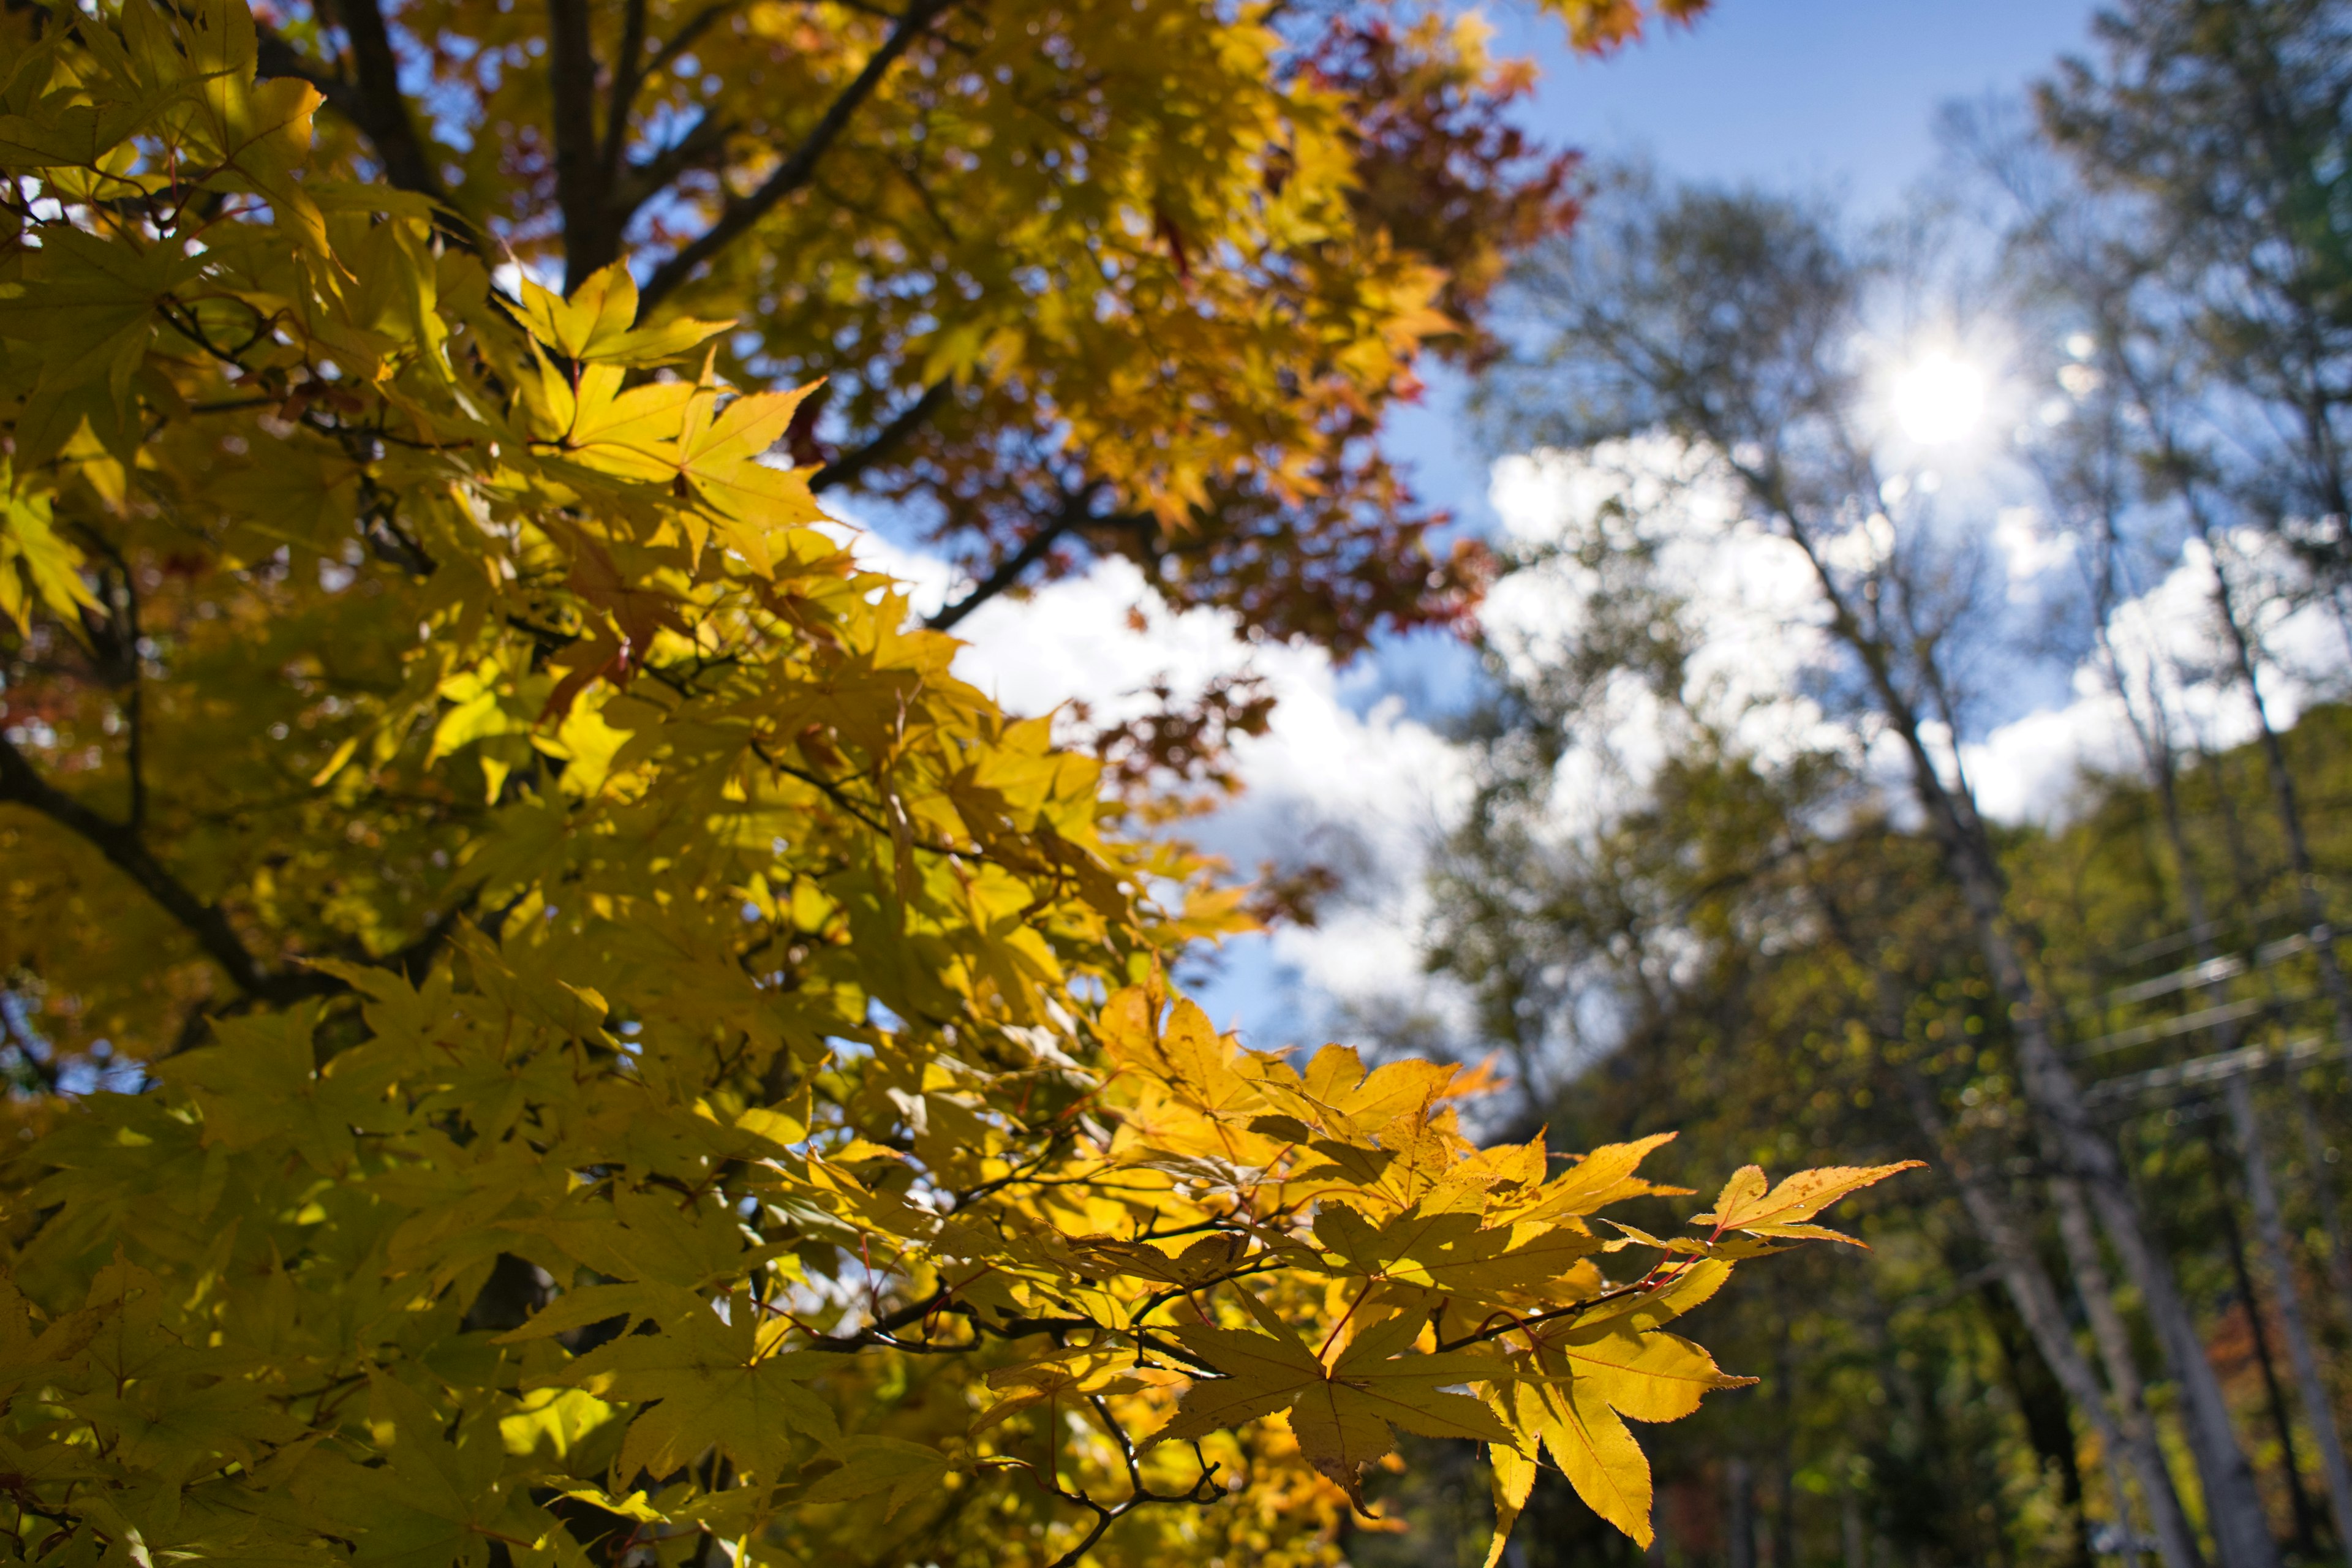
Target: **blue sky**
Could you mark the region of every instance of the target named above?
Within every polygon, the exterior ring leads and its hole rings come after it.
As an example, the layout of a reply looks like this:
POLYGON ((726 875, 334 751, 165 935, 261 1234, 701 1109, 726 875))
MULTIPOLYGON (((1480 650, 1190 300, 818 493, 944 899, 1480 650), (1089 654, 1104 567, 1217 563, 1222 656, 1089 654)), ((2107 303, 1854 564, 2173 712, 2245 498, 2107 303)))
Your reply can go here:
MULTIPOLYGON (((1645 156, 1669 177, 1830 194, 1864 213, 1889 208, 1936 164, 1933 120, 1942 103, 1993 92, 2018 93, 2063 55, 2087 49, 2095 6, 2082 0, 1721 0, 1695 27, 1657 29, 1643 42, 1602 60, 1573 55, 1557 21, 1526 5, 1490 9, 1499 52, 1536 58, 1543 68, 1538 89, 1520 120, 1550 144, 1579 149, 1599 161, 1645 156)), ((1488 521, 1486 463, 1459 416, 1459 387, 1436 384, 1426 407, 1396 430, 1395 450, 1413 460, 1423 492, 1475 526, 1488 521)), ((1381 684, 1367 671, 1358 687, 1381 684)))
POLYGON ((1866 205, 1890 201, 1933 161, 1931 119, 1939 103, 1991 90, 2014 91, 2062 54, 2084 49, 2094 6, 2077 0, 1720 0, 1693 29, 1662 29, 1643 44, 1603 61, 1571 58, 1549 20, 1523 11, 1497 15, 1500 45, 1541 60, 1546 73, 1528 121, 1554 140, 1602 154, 1644 150, 1671 173, 1699 178, 1839 189, 1866 205))

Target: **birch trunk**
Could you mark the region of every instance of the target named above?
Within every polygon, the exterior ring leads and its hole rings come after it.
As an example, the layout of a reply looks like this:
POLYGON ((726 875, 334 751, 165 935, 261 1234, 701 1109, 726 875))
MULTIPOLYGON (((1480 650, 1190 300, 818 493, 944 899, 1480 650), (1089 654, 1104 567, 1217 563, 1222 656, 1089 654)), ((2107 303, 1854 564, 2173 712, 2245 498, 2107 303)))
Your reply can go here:
MULTIPOLYGON (((2115 1471, 2121 1458, 2137 1482, 2164 1568, 2202 1568, 2203 1557, 2145 1414, 2136 1429, 2124 1429, 2068 1326, 2062 1296, 2003 1194, 1953 1136, 1933 1100, 1932 1091, 1917 1073, 1905 1068, 1900 1077, 1915 1120, 1937 1150, 1940 1165, 1955 1181, 1972 1224, 1989 1248, 2012 1301, 2052 1371, 2096 1436, 2109 1468, 2118 1524, 2126 1533, 2133 1530, 2129 1497, 2115 1471)), ((2125 1376, 2116 1390, 2116 1404, 2129 1411, 2138 1405, 2138 1382, 2126 1342, 2121 1364, 2125 1376)), ((2112 1301, 2103 1289, 2084 1295, 2105 1302, 2112 1315, 2112 1301)), ((2109 1357, 2111 1375, 2117 1364, 2109 1357)))
POLYGON ((1775 511, 1809 563, 1831 616, 1829 629, 1861 662, 1882 716, 1906 753, 1915 796, 1940 844, 1947 868, 1960 892, 1997 993, 2006 1004, 2015 1035, 2021 1080, 2046 1157, 2054 1168, 2078 1181, 2141 1300, 2181 1399, 2186 1426, 2222 1568, 2279 1568, 2280 1559, 2248 1459, 2233 1428, 2222 1391, 2168 1260, 2153 1242, 2117 1153, 2094 1124, 2049 1025, 2049 1014, 2005 908, 2006 885, 1988 830, 1966 785, 1948 786, 1926 742, 1921 713, 1897 676, 1890 647, 1864 625, 1778 477, 1774 473, 1742 470, 1758 497, 1775 511))
POLYGON ((2242 1074, 2230 1079, 2225 1099, 2245 1167, 2249 1198, 2305 1418, 2318 1449, 2339 1546, 2352 1563, 2352 1473, 2301 1303, 2297 1276, 2248 1076, 2242 1074))

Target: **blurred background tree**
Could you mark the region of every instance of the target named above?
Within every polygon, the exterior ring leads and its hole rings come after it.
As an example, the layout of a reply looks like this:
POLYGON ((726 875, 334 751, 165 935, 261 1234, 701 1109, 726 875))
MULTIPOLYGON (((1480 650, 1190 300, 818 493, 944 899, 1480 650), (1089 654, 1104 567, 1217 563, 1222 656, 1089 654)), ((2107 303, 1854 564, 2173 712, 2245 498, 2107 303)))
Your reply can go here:
MULTIPOLYGON (((1497 299, 1506 353, 1483 372, 1487 434, 1550 499, 1504 559, 1484 634, 1493 696, 1470 724, 1477 793, 1439 864, 1427 963, 1471 1007, 1462 1043, 1499 1046, 1518 1079, 1508 1124, 1607 1139, 1684 1127, 1667 1160, 1809 1147, 1935 1149, 1942 1176, 1874 1209, 1870 1276, 1788 1273, 1727 1313, 1765 1398, 1662 1435, 1659 1562, 1755 1564, 2341 1561, 2352 1545, 2352 1484, 2342 1446, 2352 1314, 2337 1188, 2352 1021, 2336 929, 2346 918, 2347 677, 2344 258, 2350 13, 2332 4, 2136 0, 2102 17, 2094 55, 2062 63, 2024 107, 1989 102, 1947 114, 1948 173, 1902 222, 1861 230, 1828 202, 1674 184, 1640 167, 1597 174, 1579 228, 1514 268, 1497 299), (2133 740, 2054 819, 2006 826, 1984 806, 1987 732, 2055 655, 2133 740)), ((1513 1561, 1533 1564, 1632 1560, 1543 1497, 1513 1561)), ((1407 1518, 1446 1518, 1454 1483, 1416 1465, 1391 1493, 1407 1518)), ((1420 1532, 1357 1543, 1365 1563, 1435 1562, 1420 1532)))

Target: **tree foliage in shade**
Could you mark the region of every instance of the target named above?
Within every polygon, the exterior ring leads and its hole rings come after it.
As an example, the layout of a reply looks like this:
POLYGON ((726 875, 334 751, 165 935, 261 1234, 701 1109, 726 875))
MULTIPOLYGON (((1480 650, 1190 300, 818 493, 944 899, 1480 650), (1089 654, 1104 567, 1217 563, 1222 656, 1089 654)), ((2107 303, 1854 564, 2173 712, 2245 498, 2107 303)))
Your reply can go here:
POLYGON ((0 1540, 40 1562, 646 1563, 1329 1561, 1335 1522, 1399 1426, 1517 1456, 1497 1493, 1507 1528, 1541 1453, 1620 1529, 1647 1537, 1648 1467, 1623 1422, 1673 1420, 1731 1378, 1665 1324, 1714 1294, 1736 1262, 1818 1237, 1822 1205, 1900 1167, 1733 1174, 1691 1233, 1661 1239, 1591 1217, 1655 1186, 1636 1173, 1654 1139, 1555 1164, 1541 1142, 1475 1148, 1454 1108, 1486 1083, 1431 1063, 1244 1052, 1159 979, 1181 944, 1238 923, 1188 854, 1108 835, 1099 770, 953 677, 953 647, 823 528, 808 470, 769 460, 812 395, 733 385, 714 346, 730 323, 656 314, 618 261, 557 292, 520 275, 509 295, 431 201, 313 153, 320 89, 279 70, 237 0, 168 10, 133 0, 117 14, 27 19, 0 81, 0 407, 5 408, 7 737, 0 740, 0 952, 14 1058, 73 1094, 11 1100, 0 1324, 0 1540))

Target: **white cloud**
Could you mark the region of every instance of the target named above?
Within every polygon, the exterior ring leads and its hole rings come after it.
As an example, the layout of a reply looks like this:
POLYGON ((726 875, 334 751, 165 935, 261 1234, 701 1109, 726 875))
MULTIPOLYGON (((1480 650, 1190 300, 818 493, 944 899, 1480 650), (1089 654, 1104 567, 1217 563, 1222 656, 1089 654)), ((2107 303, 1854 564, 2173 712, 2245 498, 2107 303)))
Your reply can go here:
MULTIPOLYGON (((2172 569, 2151 588, 2120 606, 2112 619, 2111 644, 2124 693, 2107 667, 2095 660, 2074 671, 2071 700, 1999 727, 1963 752, 1983 810, 1999 820, 2059 822, 2075 803, 2084 771, 2128 774, 2142 767, 2141 745, 2131 725, 2135 710, 2144 724, 2162 724, 2177 748, 2226 749, 2246 743, 2259 732, 2255 712, 2240 680, 2213 603, 2212 558, 2201 543, 2191 540, 2172 569)), ((2249 531, 2227 542, 2229 571, 2242 601, 2266 606, 2254 629, 2263 655, 2263 696, 2273 726, 2284 730, 2315 700, 2341 689, 2347 650, 2344 628, 2327 604, 2294 592, 2301 574, 2278 542, 2249 531)))
POLYGON ((2036 579, 2071 560, 2077 542, 2070 531, 2049 532, 2038 509, 2029 506, 2008 506, 1998 509, 1991 538, 2002 554, 2011 594, 2033 597, 2036 579))
MULTIPOLYGON (((1549 452, 1505 458, 1495 468, 1492 498, 1513 543, 1539 546, 1619 498, 1658 545, 1656 580, 1679 597, 1695 639, 1681 700, 1765 761, 1803 746, 1861 746, 1866 772, 1882 782, 1898 817, 1908 816, 1907 762, 1895 735, 1828 714, 1806 694, 1809 679, 1833 660, 1810 568, 1791 544, 1743 516, 1736 495, 1704 456, 1657 437, 1642 437, 1574 456, 1549 452)), ((1961 745, 1959 755, 1983 810, 1997 820, 2058 822, 2077 798, 2084 772, 2130 774, 2142 765, 2131 716, 2162 713, 2179 747, 2230 748, 2252 740, 2258 728, 2213 610, 2211 557, 2193 540, 2162 579, 2116 612, 2110 639, 2132 706, 2097 658, 2071 672, 2066 700, 2023 715, 1961 745)), ((2229 569, 2242 603, 2265 606, 2256 632, 2271 721, 2284 730, 2316 698, 2343 689, 2347 633, 2334 605, 2305 592, 2294 557, 2275 538, 2247 532, 2228 542, 2229 569)), ((1561 833, 1588 833, 1645 786, 1681 721, 1634 680, 1603 681, 1591 704, 1591 729, 1561 762, 1550 805, 1561 833)), ((1485 617, 1523 670, 1544 663, 1574 640, 1579 603, 1596 579, 1574 562, 1549 562, 1498 584, 1485 617)), ((2040 605, 2078 545, 2028 506, 1998 509, 1990 537, 2001 556, 2012 604, 2040 605)), ((1892 528, 1874 517, 1830 542, 1856 568, 1885 554, 1892 528)), ((1948 777, 1953 758, 1950 735, 1931 721, 1922 735, 1948 777)))
MULTIPOLYGON (((1831 655, 1810 567, 1793 544, 1742 517, 1736 495, 1706 455, 1661 438, 1643 437, 1579 455, 1547 452, 1507 458, 1495 467, 1491 499, 1511 542, 1526 549, 1558 541, 1572 520, 1595 518, 1615 504, 1643 520, 1644 537, 1655 547, 1654 584, 1682 605, 1690 638, 1678 702, 1729 733, 1741 747, 1769 760, 1836 738, 1805 685, 1831 655)), ((1599 683, 1582 733, 1563 759, 1553 788, 1555 820, 1563 832, 1590 832, 1638 794, 1680 742, 1688 719, 1634 676, 1620 673, 1599 683)), ((1523 675, 1555 658, 1584 628, 1576 624, 1599 576, 1574 560, 1560 557, 1513 574, 1497 584, 1482 618, 1523 675)), ((1870 548, 1867 529, 1853 532, 1870 548)))

